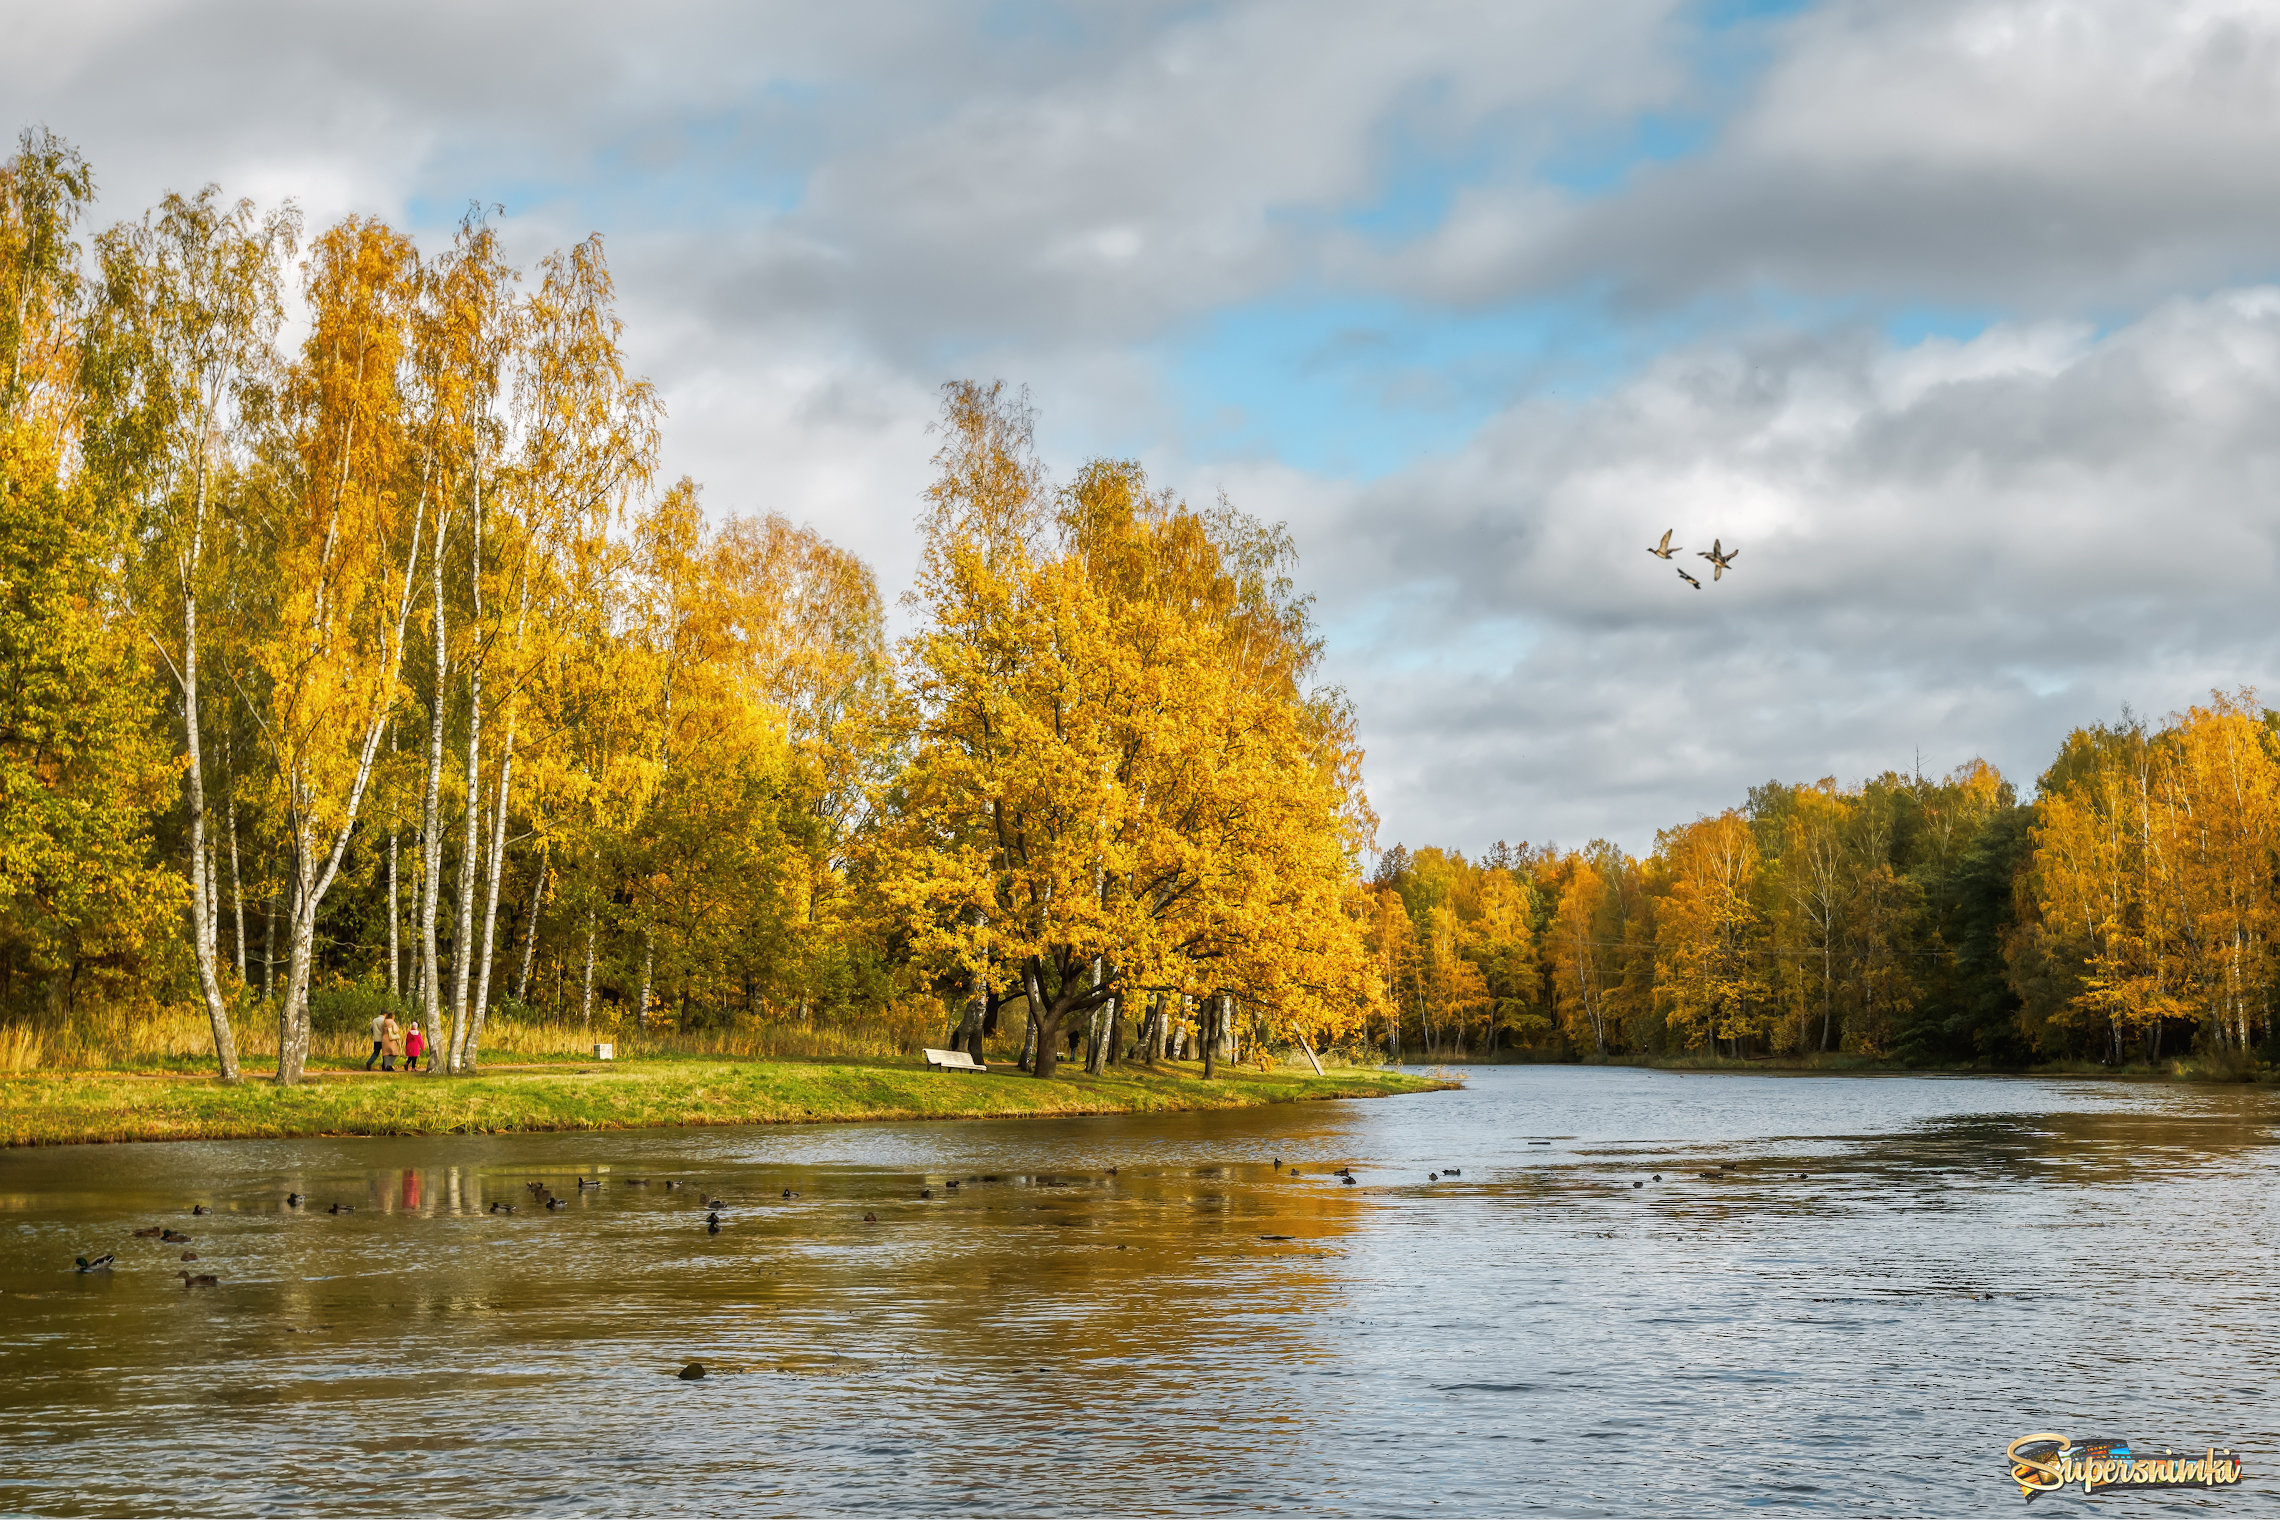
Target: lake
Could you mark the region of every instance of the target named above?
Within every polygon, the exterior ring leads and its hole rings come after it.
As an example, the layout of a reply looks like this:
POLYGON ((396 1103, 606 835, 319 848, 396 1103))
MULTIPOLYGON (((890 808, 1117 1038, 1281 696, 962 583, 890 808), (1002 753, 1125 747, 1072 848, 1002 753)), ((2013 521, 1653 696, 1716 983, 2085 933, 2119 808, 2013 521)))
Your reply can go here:
POLYGON ((0 1153, 0 1511, 52 1514, 865 1514, 1287 1511, 1329 1515, 1619 1515, 1767 1510, 1966 1515, 2018 1507, 2003 1447, 2036 1430, 2247 1453, 2241 1490, 2122 1497, 2130 1509, 2270 1513, 2280 1441, 2280 1208, 2275 1096, 2262 1090, 2026 1079, 1766 1077, 1510 1066, 1469 1071, 1465 1091, 1214 1113, 989 1122, 87 1147, 0 1153), (132 1235, 161 1224, 192 1236, 187 1246, 132 1235), (80 1276, 72 1260, 106 1252, 116 1268, 80 1276))

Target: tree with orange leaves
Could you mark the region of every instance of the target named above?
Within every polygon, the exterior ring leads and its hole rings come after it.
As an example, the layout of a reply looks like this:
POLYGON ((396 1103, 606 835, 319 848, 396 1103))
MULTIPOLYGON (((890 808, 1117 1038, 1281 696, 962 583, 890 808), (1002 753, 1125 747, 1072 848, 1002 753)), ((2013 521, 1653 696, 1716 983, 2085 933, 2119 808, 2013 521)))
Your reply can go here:
MULTIPOLYGON (((908 762, 881 803, 873 869, 922 961, 965 976, 1015 976, 1033 1019, 1034 1074, 1050 1078, 1067 1025, 1135 991, 1221 1009, 1236 997, 1283 1034, 1313 1043, 1344 1031, 1368 1004, 1369 984, 1352 886, 1366 816, 1343 700, 1305 684, 1319 652, 1286 577, 1287 541, 1225 510, 1210 518, 1150 492, 1134 467, 1093 465, 1058 499, 1043 486, 1025 404, 994 387, 950 386, 916 609, 923 622, 904 650, 914 730, 908 762)), ((1202 1040, 1208 1068, 1224 1030, 1202 1040)))
POLYGON ((340 873, 399 689, 404 646, 428 504, 407 427, 404 387, 420 269, 410 241, 377 220, 350 217, 316 238, 305 270, 309 331, 285 385, 284 416, 290 450, 265 494, 270 603, 268 633, 250 653, 266 694, 263 729, 275 769, 291 854, 288 969, 280 1017, 279 1082, 300 1081, 309 1049, 308 1002, 319 908, 340 873))
POLYGON ((1732 1041, 1764 1033, 1772 1011, 1761 957, 1756 952, 1761 916, 1751 896, 1760 856, 1748 821, 1732 810, 1658 834, 1658 857, 1670 888, 1658 914, 1657 992, 1669 1021, 1690 1048, 1721 1039, 1732 1041))

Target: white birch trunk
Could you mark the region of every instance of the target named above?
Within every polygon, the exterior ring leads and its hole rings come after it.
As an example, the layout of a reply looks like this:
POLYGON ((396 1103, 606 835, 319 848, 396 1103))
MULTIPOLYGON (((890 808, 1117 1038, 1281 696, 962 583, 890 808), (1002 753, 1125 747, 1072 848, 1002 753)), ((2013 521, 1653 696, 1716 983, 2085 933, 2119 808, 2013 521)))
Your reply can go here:
POLYGON ((590 908, 585 940, 584 968, 581 1007, 581 1027, 590 1030, 591 1024, 598 915, 598 911, 590 908))
POLYGON ((655 936, 653 930, 645 930, 644 941, 644 953, 637 1008, 637 1027, 644 1030, 648 1027, 649 1009, 652 987, 655 936))
POLYGON ((483 1026, 487 1015, 488 998, 494 955, 494 939, 506 841, 516 717, 511 705, 501 739, 492 834, 486 868, 486 899, 483 913, 481 958, 471 1023, 465 1045, 464 1064, 471 1070, 476 1060, 483 1026))
POLYGON ((462 856, 458 876, 458 906, 453 968, 451 1071, 463 1070, 465 1044, 469 1029, 469 996, 473 954, 475 889, 481 861, 480 842, 481 803, 479 762, 481 733, 481 668, 479 658, 471 664, 469 728, 465 784, 466 805, 462 856))
POLYGON ((445 707, 448 674, 446 609, 444 597, 443 564, 447 522, 439 516, 438 532, 432 553, 430 586, 434 663, 423 806, 420 929, 422 1017, 428 1049, 442 1048, 444 1037, 441 1016, 441 981, 437 927, 441 863, 440 778, 443 764, 445 707))
POLYGON ((227 841, 232 879, 233 911, 235 938, 235 963, 242 987, 247 981, 247 964, 244 897, 234 795, 234 769, 233 765, 230 788, 226 796, 227 841))
POLYGON ((307 997, 312 967, 315 916, 339 873, 376 765, 381 742, 388 730, 393 693, 401 670, 404 632, 411 607, 424 525, 425 485, 424 477, 405 563, 405 580, 385 650, 386 668, 359 747, 354 779, 321 868, 315 866, 314 790, 293 767, 283 777, 296 847, 293 864, 295 886, 286 996, 281 1010, 280 1051, 277 1079, 280 1085, 296 1085, 304 1074, 309 1047, 307 997))
POLYGON ((388 943, 389 964, 388 987, 391 998, 400 998, 401 952, 399 878, 399 835, 391 828, 388 838, 387 896, 389 924, 388 943))
POLYGON ((550 865, 550 848, 543 845, 525 926, 525 942, 514 999, 527 1007, 529 982, 534 962, 535 941, 550 865))
MULTIPOLYGON (((282 1016, 278 1080, 282 1086, 297 1083, 303 1074, 309 1047, 307 1001, 314 937, 314 921, 322 901, 336 879, 374 769, 386 717, 384 706, 371 720, 361 745, 356 773, 337 833, 332 837, 322 869, 312 869, 314 834, 309 822, 314 800, 304 782, 288 777, 288 787, 298 815, 293 826, 298 846, 294 863, 296 891, 293 907, 287 990, 282 1016)), ((398 618, 397 635, 400 648, 402 620, 398 618)))
POLYGON ((178 677, 183 697, 187 758, 185 784, 188 809, 188 847, 191 900, 189 910, 198 980, 209 1013, 221 1081, 235 1083, 240 1075, 234 1037, 219 981, 211 926, 213 918, 213 885, 208 867, 200 701, 199 637, 196 576, 202 553, 203 519, 207 480, 202 427, 190 546, 187 557, 180 562, 180 587, 183 598, 184 654, 178 677))

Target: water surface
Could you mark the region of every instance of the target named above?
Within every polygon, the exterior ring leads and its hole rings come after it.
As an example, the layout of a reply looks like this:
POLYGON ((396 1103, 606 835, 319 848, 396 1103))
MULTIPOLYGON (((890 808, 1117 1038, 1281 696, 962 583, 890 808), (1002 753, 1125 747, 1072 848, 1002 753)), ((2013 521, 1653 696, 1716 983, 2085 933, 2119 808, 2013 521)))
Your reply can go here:
POLYGON ((2280 1435, 2275 1097, 2259 1090, 2004 1079, 1752 1077, 1565 1068, 1479 1069, 1464 1092, 1220 1113, 897 1125, 86 1147, 0 1154, 0 1511, 41 1513, 864 1514, 1292 1511, 1340 1515, 1612 1515, 1764 1509, 1965 1516, 2019 1504, 1999 1460, 2006 1441, 2037 1429, 2247 1451, 2244 1491, 2116 1498, 2133 1509, 2271 1513, 2280 1435), (116 1269, 81 1277, 72 1258, 108 1251, 116 1269), (155 1224, 192 1235, 186 1247, 132 1236, 155 1224))

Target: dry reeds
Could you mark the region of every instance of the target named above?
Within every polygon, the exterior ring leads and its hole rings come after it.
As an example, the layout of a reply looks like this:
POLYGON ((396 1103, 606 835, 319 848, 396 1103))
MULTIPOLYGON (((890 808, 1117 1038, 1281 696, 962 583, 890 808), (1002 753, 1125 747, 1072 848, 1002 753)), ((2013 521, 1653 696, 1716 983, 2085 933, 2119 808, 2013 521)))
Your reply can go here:
MULTIPOLYGON (((673 1055, 781 1059, 876 1058, 906 1054, 935 1037, 933 1016, 894 1008, 872 1018, 836 1023, 770 1023, 683 1032, 599 1023, 593 1026, 491 1015, 483 1025, 481 1059, 485 1065, 510 1064, 522 1059, 590 1059, 596 1041, 613 1042, 620 1058, 673 1055)), ((207 1067, 214 1061, 212 1027, 201 1007, 174 1005, 138 1008, 85 1008, 61 1023, 0 1025, 0 1073, 149 1069, 178 1070, 207 1067)), ((242 1064, 252 1068, 276 1060, 280 1033, 275 1015, 258 1003, 233 1017, 233 1032, 242 1064)), ((311 1031, 311 1058, 314 1063, 364 1062, 371 1048, 365 1033, 311 1031)))
POLYGON ((19 1074, 40 1068, 44 1041, 39 1031, 21 1026, 0 1026, 0 1072, 19 1074))

